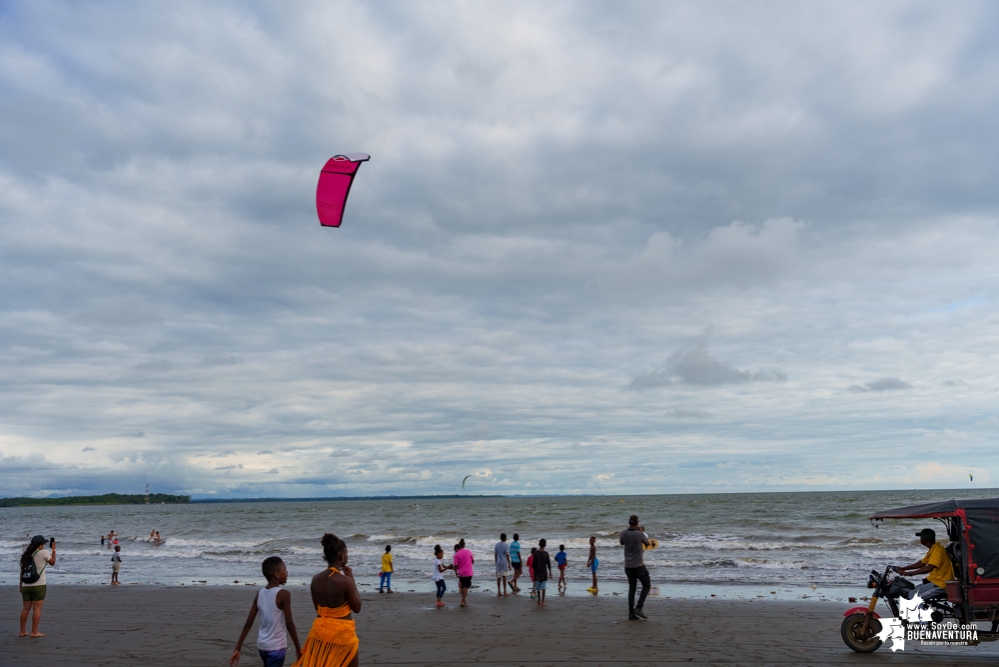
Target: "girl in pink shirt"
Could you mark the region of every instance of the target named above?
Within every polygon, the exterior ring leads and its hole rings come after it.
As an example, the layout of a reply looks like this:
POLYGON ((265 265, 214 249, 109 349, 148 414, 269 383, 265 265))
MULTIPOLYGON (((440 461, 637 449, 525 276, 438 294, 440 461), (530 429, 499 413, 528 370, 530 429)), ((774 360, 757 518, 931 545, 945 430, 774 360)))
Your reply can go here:
POLYGON ((459 584, 461 595, 461 607, 467 606, 466 598, 471 586, 472 578, 474 574, 473 566, 474 562, 474 557, 471 551, 466 548, 463 538, 455 547, 455 552, 453 560, 454 567, 459 580, 459 584))

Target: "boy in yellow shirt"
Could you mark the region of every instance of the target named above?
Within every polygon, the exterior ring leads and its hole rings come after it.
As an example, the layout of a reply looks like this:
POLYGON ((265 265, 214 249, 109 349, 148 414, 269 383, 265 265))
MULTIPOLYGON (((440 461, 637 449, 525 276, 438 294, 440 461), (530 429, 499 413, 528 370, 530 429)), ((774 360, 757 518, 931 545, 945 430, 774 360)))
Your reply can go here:
POLYGON ((391 545, 386 545, 385 552, 382 557, 380 580, 379 593, 384 593, 383 587, 387 588, 387 593, 392 593, 391 584, 391 575, 394 570, 393 565, 393 560, 391 554, 391 545))

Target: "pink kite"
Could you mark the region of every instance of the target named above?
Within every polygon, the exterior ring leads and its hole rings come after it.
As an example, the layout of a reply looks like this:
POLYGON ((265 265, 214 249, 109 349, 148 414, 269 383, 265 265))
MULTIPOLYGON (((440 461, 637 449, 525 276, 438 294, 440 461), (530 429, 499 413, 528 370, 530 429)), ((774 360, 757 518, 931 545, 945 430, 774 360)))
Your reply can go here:
POLYGON ((322 226, 337 227, 341 225, 345 205, 355 175, 361 163, 370 159, 369 155, 362 153, 352 153, 348 154, 337 155, 329 159, 321 171, 317 187, 316 202, 318 216, 322 226))

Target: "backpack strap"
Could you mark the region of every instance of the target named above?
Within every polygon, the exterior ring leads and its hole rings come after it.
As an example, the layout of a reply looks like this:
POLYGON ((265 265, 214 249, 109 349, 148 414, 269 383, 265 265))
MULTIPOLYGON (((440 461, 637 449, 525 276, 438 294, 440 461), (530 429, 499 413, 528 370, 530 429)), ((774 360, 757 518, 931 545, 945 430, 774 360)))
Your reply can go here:
MULTIPOLYGON (((44 572, 47 567, 48 563, 48 561, 44 561, 42 568, 38 573, 40 577, 44 572)), ((32 555, 32 560, 36 554, 40 552, 43 548, 44 547, 39 547, 32 555)))

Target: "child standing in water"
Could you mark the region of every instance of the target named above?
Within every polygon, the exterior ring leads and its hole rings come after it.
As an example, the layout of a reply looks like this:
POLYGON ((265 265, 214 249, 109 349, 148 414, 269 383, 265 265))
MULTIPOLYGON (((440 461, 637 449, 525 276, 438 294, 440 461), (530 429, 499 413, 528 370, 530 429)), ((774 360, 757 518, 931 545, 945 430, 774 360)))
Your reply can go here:
POLYGON ((118 544, 114 548, 114 552, 111 557, 112 565, 112 574, 111 585, 120 585, 119 576, 120 566, 122 561, 121 560, 120 552, 121 548, 118 544))
POLYGON ((537 602, 540 607, 546 607, 545 601, 547 580, 551 578, 552 574, 551 561, 549 554, 545 551, 546 543, 546 539, 540 539, 538 548, 533 555, 532 570, 534 578, 536 582, 535 586, 537 591, 537 602))
POLYGON ((565 544, 559 544, 559 551, 555 556, 555 560, 557 564, 559 572, 558 590, 563 593, 566 587, 565 576, 565 571, 567 564, 567 555, 565 551, 565 544))
POLYGON ((392 593, 391 584, 391 576, 394 570, 393 565, 393 560, 391 554, 391 545, 386 545, 385 552, 382 557, 382 561, 380 579, 379 593, 384 593, 383 587, 386 587, 388 593, 392 593))
POLYGON ((599 560, 596 555, 595 535, 589 538, 589 553, 587 563, 587 567, 590 568, 592 576, 592 587, 588 590, 592 593, 598 592, 597 572, 599 564, 599 560))
POLYGON ((532 585, 530 598, 536 598, 537 590, 534 573, 533 566, 534 557, 537 551, 536 547, 531 547, 531 553, 528 557, 526 563, 531 579, 532 585))
POLYGON ((257 649, 265 667, 281 667, 284 663, 287 650, 287 640, 286 631, 290 634, 296 650, 297 656, 301 660, 302 652, 296 628, 292 617, 290 593, 282 587, 288 580, 287 567, 279 557, 269 557, 262 562, 262 571, 267 581, 267 586, 259 590, 255 598, 234 651, 229 660, 230 667, 234 667, 238 664, 243 643, 252 627, 256 614, 260 613, 261 618, 257 642, 257 649))
POLYGON ((520 552, 521 547, 518 534, 514 534, 512 543, 510 545, 510 559, 514 574, 510 582, 513 592, 519 592, 520 589, 517 584, 517 580, 521 576, 523 565, 520 552))
POLYGON ((454 570, 454 564, 445 565, 443 562, 444 552, 441 546, 437 544, 434 549, 435 560, 432 579, 436 586, 436 606, 443 609, 444 605, 442 598, 447 589, 443 574, 449 569, 454 570))

